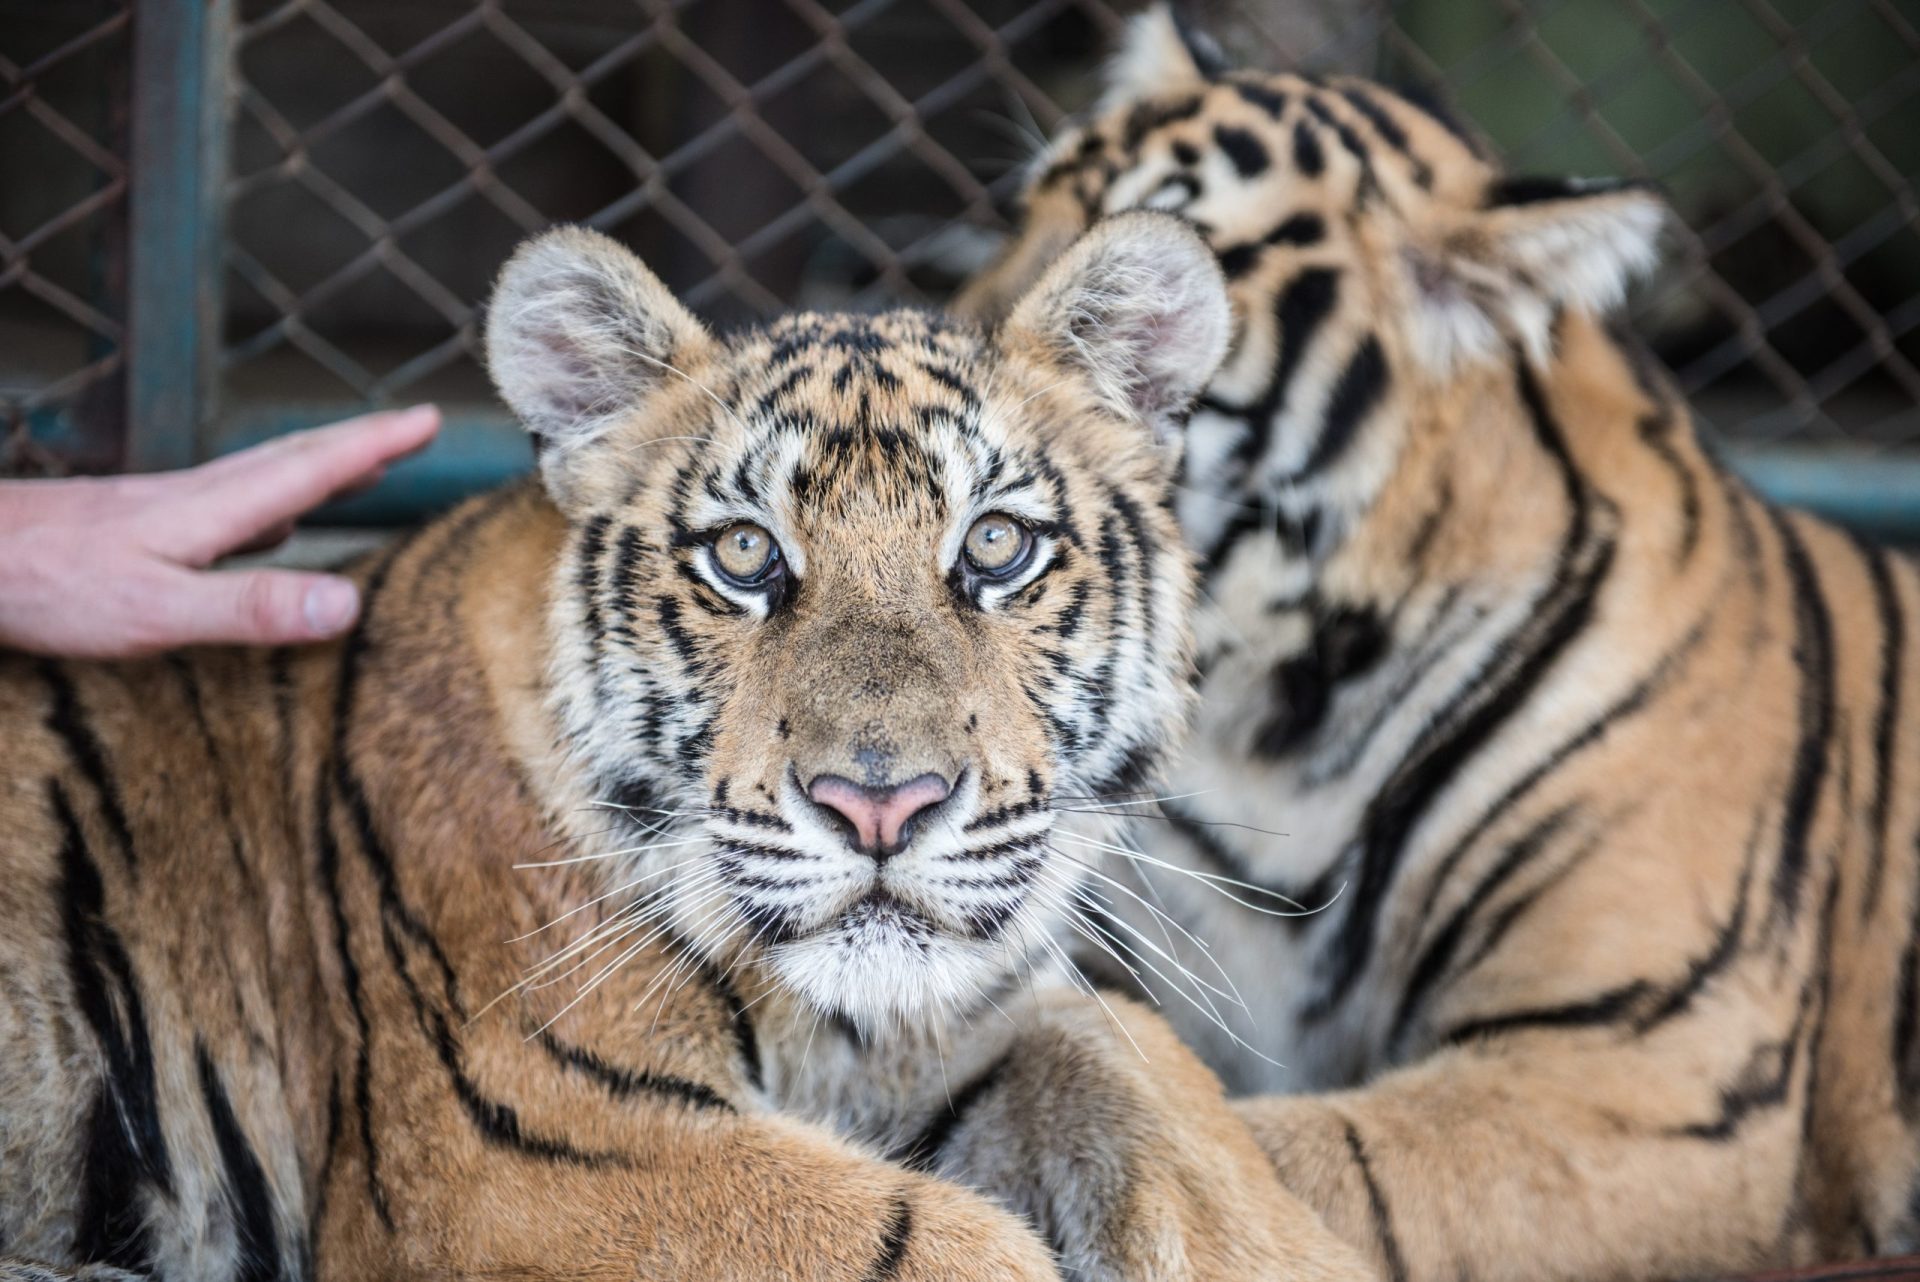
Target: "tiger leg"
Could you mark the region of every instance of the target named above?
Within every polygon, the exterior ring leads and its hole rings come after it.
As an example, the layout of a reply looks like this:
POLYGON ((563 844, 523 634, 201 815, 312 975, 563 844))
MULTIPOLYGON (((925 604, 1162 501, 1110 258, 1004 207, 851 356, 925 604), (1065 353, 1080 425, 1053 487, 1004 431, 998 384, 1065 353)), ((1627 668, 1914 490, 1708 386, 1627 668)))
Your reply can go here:
POLYGON ((1360 1260, 1274 1179, 1272 1168, 1228 1105, 1219 1082, 1154 1013, 1115 996, 1104 1007, 1070 992, 1040 996, 1030 1024, 998 1065, 960 1093, 913 1150, 913 1160, 995 1197, 1024 1216, 1050 1240, 1066 1276, 1078 1279, 1291 1279, 1305 1282, 1372 1277, 1360 1260))
POLYGON ((1662 1088, 1678 1076, 1678 1066, 1586 1042, 1551 1046, 1551 1034, 1532 1034, 1539 1046, 1522 1050, 1472 1044, 1447 1050, 1351 1092, 1239 1100, 1235 1107, 1273 1163, 1283 1183, 1392 1280, 1470 1277, 1482 1282, 1712 1275, 1780 1258, 1780 1225, 1793 1221, 1793 1174, 1802 1121, 1798 1107, 1766 1107, 1769 1086, 1779 1086, 1791 1101, 1805 1084, 1805 1059, 1789 1049, 1774 1083, 1758 1072, 1745 1090, 1712 1103, 1662 1088))
POLYGON ((318 1252, 329 1278, 410 1277, 516 1279, 531 1282, 664 1278, 693 1282, 769 1277, 824 1282, 885 1278, 911 1282, 1051 1282, 1058 1277, 1043 1245, 1025 1225, 976 1194, 861 1154, 809 1127, 771 1115, 662 1117, 657 1144, 605 1156, 578 1154, 568 1161, 536 1166, 492 1153, 439 1147, 417 1155, 439 1178, 405 1180, 406 1202, 394 1204, 394 1230, 383 1230, 362 1216, 332 1217, 318 1252))

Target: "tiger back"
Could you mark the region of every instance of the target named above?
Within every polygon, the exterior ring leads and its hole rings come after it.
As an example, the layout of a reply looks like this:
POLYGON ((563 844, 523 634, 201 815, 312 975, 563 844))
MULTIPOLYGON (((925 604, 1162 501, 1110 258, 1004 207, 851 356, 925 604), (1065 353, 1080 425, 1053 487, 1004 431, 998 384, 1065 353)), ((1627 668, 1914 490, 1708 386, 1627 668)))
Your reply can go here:
POLYGON ((1031 170, 1019 234, 959 305, 985 317, 1086 225, 1132 207, 1177 212, 1205 234, 1231 284, 1237 341, 1194 415, 1179 512, 1204 574, 1199 729, 1135 838, 1147 856, 1213 879, 1233 900, 1173 877, 1154 884, 1250 999, 1244 1049, 1210 1023, 1167 1009, 1231 1085, 1285 1182, 1390 1278, 1605 1278, 1707 1274, 1912 1247, 1920 1208, 1920 858, 1920 720, 1913 715, 1920 580, 1909 561, 1757 498, 1709 456, 1665 374, 1609 317, 1630 279, 1654 266, 1665 209, 1644 186, 1507 176, 1454 121, 1362 79, 1234 72, 1160 8, 1136 20, 1093 120, 1058 137, 1031 170))

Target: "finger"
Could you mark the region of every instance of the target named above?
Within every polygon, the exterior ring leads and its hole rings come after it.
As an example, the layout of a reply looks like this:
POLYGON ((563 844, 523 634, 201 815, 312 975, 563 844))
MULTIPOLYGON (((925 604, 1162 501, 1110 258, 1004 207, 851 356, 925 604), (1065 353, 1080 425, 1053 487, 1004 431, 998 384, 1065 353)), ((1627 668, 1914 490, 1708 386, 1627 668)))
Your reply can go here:
POLYGON ((274 645, 322 640, 345 632, 358 616, 360 596, 354 583, 338 576, 281 570, 180 572, 168 586, 164 604, 153 625, 163 646, 220 643, 274 645))
POLYGON ((278 524, 250 538, 228 551, 227 555, 240 556, 262 553, 279 546, 290 538, 295 528, 294 522, 288 521, 278 524))
POLYGON ((439 427, 439 411, 431 405, 403 411, 378 413, 296 435, 217 460, 182 476, 177 485, 170 484, 173 501, 157 503, 148 513, 144 531, 149 547, 184 563, 202 566, 262 531, 291 520, 392 461, 425 447, 439 427))
POLYGON ((378 466, 328 496, 327 502, 332 503, 359 496, 373 489, 385 478, 387 470, 384 466, 378 466))

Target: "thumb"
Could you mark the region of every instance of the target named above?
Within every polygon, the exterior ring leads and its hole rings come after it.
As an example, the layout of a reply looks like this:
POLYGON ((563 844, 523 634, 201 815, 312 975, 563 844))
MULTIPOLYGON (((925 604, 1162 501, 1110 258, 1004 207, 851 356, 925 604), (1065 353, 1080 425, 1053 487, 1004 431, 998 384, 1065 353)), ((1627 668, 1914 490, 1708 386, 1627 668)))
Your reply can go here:
POLYGON ((214 644, 293 644, 327 639, 345 632, 358 617, 361 597, 351 580, 332 575, 267 569, 240 571, 183 572, 174 590, 167 592, 167 618, 159 622, 169 645, 214 644))

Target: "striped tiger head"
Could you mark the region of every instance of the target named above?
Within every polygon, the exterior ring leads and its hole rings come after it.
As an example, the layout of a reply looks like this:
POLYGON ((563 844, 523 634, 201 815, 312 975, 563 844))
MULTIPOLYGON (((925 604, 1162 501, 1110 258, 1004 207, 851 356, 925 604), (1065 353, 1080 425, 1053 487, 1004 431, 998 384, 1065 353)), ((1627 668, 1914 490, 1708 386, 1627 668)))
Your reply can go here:
POLYGON ((503 270, 492 304, 487 357, 498 388, 535 437, 543 482, 571 528, 552 594, 552 697, 567 757, 592 796, 618 806, 633 909, 713 961, 754 966, 819 1009, 871 1025, 961 1001, 1000 981, 1058 927, 1075 876, 1048 841, 1062 799, 1126 787, 1177 732, 1188 703, 1190 566, 1167 507, 1181 424, 1228 344, 1229 309, 1214 259, 1176 218, 1142 213, 1104 225, 1070 249, 1018 303, 996 335, 929 314, 798 315, 723 340, 712 335, 628 252, 597 234, 565 228, 528 243, 503 270))
POLYGON ((1665 206, 1639 185, 1503 177, 1466 132, 1442 114, 1363 79, 1226 71, 1214 49, 1157 6, 1134 19, 1090 123, 1066 131, 1038 157, 1025 186, 1020 230, 995 264, 961 294, 955 309, 988 321, 1089 225, 1114 212, 1145 207, 1179 214, 1205 235, 1228 279, 1236 320, 1234 347, 1190 427, 1181 522, 1212 573, 1253 533, 1280 539, 1284 561, 1322 561, 1378 515, 1389 478, 1434 469, 1456 435, 1476 432, 1485 396, 1515 403, 1510 356, 1545 360, 1563 312, 1600 313, 1619 301, 1630 276, 1653 265, 1665 206))

